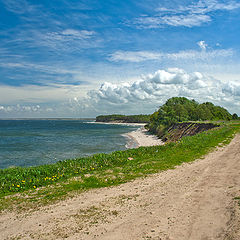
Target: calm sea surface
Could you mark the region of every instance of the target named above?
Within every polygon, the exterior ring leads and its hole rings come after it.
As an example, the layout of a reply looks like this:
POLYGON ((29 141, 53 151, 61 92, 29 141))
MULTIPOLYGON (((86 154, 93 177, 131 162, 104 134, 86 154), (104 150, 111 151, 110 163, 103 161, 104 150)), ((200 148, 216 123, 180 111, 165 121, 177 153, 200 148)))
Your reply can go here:
POLYGON ((121 134, 123 134, 137 129, 139 127, 131 126, 114 125, 106 124, 97 124, 84 120, 0 120, 0 168, 5 168, 13 166, 32 166, 53 163, 61 160, 70 159, 102 152, 107 153, 117 150, 125 150, 128 139, 121 134))

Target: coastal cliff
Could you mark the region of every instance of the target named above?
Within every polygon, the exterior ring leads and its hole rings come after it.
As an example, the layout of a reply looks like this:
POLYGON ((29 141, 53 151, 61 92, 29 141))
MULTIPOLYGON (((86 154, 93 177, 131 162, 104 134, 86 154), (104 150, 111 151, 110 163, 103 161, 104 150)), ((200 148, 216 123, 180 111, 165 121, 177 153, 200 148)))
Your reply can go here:
POLYGON ((204 123, 188 122, 184 122, 182 123, 177 123, 172 125, 162 137, 162 140, 165 142, 173 142, 177 141, 183 137, 186 136, 192 136, 199 133, 215 128, 220 126, 219 125, 211 123, 204 123))

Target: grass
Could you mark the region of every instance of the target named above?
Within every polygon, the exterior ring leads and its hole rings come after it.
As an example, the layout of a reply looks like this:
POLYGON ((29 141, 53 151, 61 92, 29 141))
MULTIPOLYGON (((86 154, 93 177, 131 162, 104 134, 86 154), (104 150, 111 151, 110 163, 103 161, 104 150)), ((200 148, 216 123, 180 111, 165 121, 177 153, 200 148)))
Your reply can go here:
POLYGON ((240 195, 239 197, 236 197, 233 199, 238 201, 238 205, 240 208, 240 195))
POLYGON ((185 162, 190 162, 205 155, 216 146, 221 146, 230 142, 234 135, 240 128, 240 122, 232 124, 223 124, 220 128, 201 133, 190 137, 185 137, 177 143, 170 143, 163 146, 143 147, 136 149, 131 149, 124 151, 117 151, 110 154, 96 154, 89 157, 70 160, 60 161, 54 164, 22 168, 18 167, 5 169, 0 170, 0 210, 18 208, 30 208, 47 204, 88 189, 104 187, 116 185, 141 177, 154 173, 172 168, 185 162))

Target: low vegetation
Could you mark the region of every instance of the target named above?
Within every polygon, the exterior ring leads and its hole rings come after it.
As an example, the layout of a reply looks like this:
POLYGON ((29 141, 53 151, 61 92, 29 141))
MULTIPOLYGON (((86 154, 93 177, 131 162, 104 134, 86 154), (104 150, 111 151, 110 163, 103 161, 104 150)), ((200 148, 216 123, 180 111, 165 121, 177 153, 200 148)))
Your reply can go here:
POLYGON ((150 115, 119 115, 116 114, 112 115, 101 115, 96 117, 96 122, 113 122, 130 123, 149 123, 150 121, 150 115))
POLYGON ((19 167, 0 170, 0 205, 2 209, 17 207, 23 207, 39 206, 71 195, 77 192, 92 188, 96 188, 117 185, 129 181, 138 177, 143 177, 147 175, 171 168, 184 162, 189 162, 201 157, 215 147, 229 142, 233 136, 240 128, 240 123, 236 122, 233 124, 222 124, 222 126, 190 137, 183 137, 180 142, 171 143, 161 146, 145 147, 141 147, 137 149, 131 149, 124 151, 117 151, 110 154, 97 154, 90 157, 61 161, 54 164, 23 168, 19 167))
POLYGON ((240 197, 236 197, 233 199, 238 201, 238 205, 240 208, 240 197))

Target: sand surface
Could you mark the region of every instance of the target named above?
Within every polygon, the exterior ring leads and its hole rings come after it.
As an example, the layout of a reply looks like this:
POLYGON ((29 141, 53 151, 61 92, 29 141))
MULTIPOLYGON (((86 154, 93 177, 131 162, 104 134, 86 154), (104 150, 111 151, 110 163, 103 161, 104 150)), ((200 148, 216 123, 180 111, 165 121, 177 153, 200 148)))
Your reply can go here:
MULTIPOLYGON (((130 132, 126 134, 124 135, 126 135, 130 138, 136 143, 135 147, 146 146, 162 145, 165 143, 155 135, 150 134, 144 127, 141 127, 134 131, 130 132)), ((131 145, 130 143, 130 147, 131 149, 131 145)))
POLYGON ((126 147, 129 148, 136 148, 142 146, 149 146, 162 145, 165 143, 155 135, 149 133, 144 127, 147 124, 143 123, 127 123, 109 122, 92 122, 90 123, 101 124, 106 124, 121 125, 134 126, 138 126, 140 127, 136 130, 122 135, 127 137, 131 140, 127 143, 126 147))
POLYGON ((0 239, 79 239, 87 240, 91 239, 106 240, 139 240, 143 239, 166 240, 197 240, 240 239, 240 211, 237 200, 233 198, 240 195, 240 135, 237 135, 229 145, 218 149, 205 157, 190 164, 183 164, 175 169, 152 175, 144 179, 139 179, 116 187, 93 190, 83 193, 75 197, 41 209, 36 211, 19 214, 12 212, 6 212, 0 215, 0 239))

